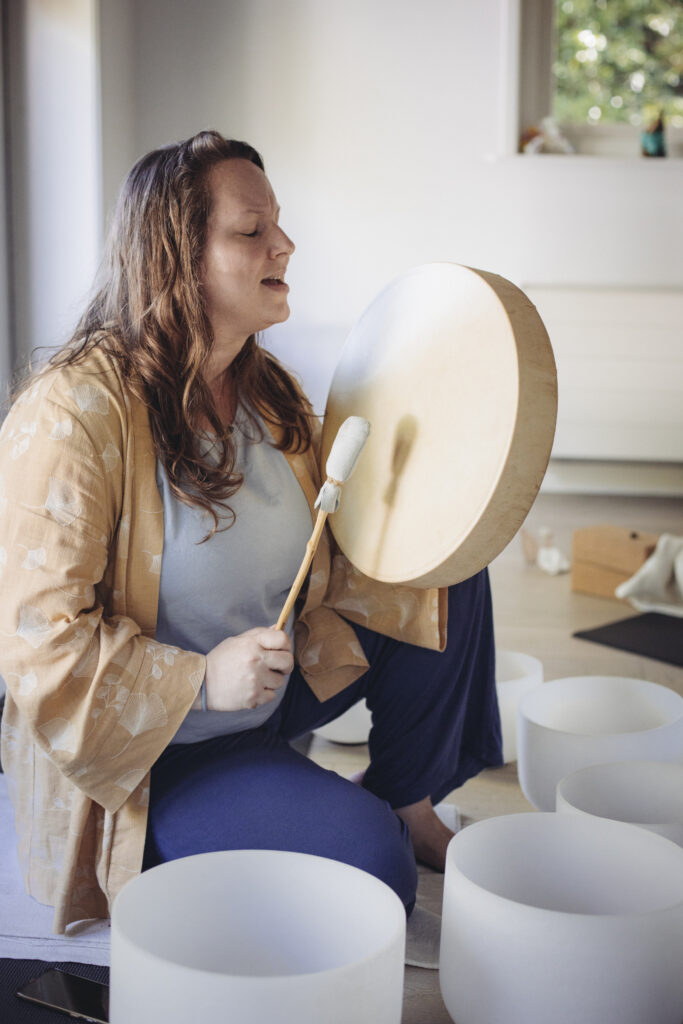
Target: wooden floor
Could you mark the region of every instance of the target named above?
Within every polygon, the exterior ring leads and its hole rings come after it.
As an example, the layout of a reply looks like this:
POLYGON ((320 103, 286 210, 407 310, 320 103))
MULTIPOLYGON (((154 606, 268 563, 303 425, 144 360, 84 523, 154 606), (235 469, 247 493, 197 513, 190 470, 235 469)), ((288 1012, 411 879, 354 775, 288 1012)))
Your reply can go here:
MULTIPOLYGON (((618 675, 636 677, 667 685, 683 695, 683 669, 573 638, 571 633, 610 622, 634 613, 624 602, 571 593, 569 575, 552 577, 525 563, 518 536, 491 566, 491 572, 497 647, 532 654, 542 661, 546 680, 575 675, 618 675)), ((573 528, 607 522, 649 532, 683 534, 683 504, 678 499, 651 499, 595 496, 540 495, 524 526, 535 536, 543 526, 552 530, 556 544, 569 556, 573 528)), ((459 806, 465 823, 497 815, 532 810, 518 787, 515 764, 484 772, 447 798, 459 806)), ((403 1024, 448 1024, 450 1019, 439 993, 438 972, 406 967, 403 1024)), ((346 775, 366 766, 368 759, 366 746, 344 747, 315 737, 308 754, 321 764, 346 775)), ((443 877, 424 868, 420 875, 419 897, 423 905, 440 912, 443 877)))

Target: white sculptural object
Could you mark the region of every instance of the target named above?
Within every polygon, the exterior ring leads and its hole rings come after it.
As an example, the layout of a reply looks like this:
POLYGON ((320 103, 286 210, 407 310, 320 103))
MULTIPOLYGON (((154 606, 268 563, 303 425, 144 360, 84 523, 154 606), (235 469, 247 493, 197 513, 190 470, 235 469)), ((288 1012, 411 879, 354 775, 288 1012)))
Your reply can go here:
POLYGON ((585 676, 550 681, 526 695, 520 703, 518 713, 518 777, 525 796, 539 810, 554 811, 557 783, 567 775, 591 764, 636 760, 683 762, 683 697, 667 687, 642 680, 618 677, 591 677, 585 676))
POLYGON ((608 818, 631 823, 666 837, 683 847, 683 765, 665 762, 645 761, 624 762, 589 766, 562 778, 557 787, 557 811, 608 818))
POLYGON ((112 1024, 176 1024, 230 1020, 245 1024, 302 1024, 303 1020, 326 1024, 399 1024, 401 1018, 406 920, 402 903, 389 887, 370 874, 334 860, 305 854, 264 850, 239 850, 204 854, 171 861, 143 873, 127 884, 114 902, 112 918, 110 1018, 112 1024))
POLYGON ((448 1013, 459 1024, 680 1024, 683 1006, 683 850, 668 840, 626 823, 567 814, 529 813, 508 815, 481 821, 459 832, 449 844, 446 864, 440 957, 440 986, 448 1013))

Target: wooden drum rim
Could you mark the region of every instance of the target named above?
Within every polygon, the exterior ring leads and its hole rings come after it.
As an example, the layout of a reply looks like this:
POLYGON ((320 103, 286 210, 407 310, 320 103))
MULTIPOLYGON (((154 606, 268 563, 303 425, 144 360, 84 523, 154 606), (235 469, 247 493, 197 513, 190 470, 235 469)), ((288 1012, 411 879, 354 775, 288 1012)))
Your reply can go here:
POLYGON ((339 547, 361 573, 384 582, 422 587, 448 586, 469 578, 490 563, 510 541, 523 522, 539 490, 550 457, 557 414, 557 376, 551 345, 540 316, 524 292, 500 275, 451 263, 435 263, 414 268, 390 283, 370 305, 349 335, 330 388, 323 426, 322 467, 341 423, 350 414, 371 420, 371 436, 354 475, 345 486, 339 511, 328 520, 339 547), (386 482, 387 462, 400 463, 399 440, 404 422, 416 425, 408 430, 406 470, 398 469, 392 497, 386 482), (452 384, 455 392, 452 408, 445 393, 430 403, 430 387, 437 393, 452 384), (404 296, 410 324, 403 328, 396 313, 404 296), (435 308, 419 309, 421 294, 436 297, 435 308), (461 454, 461 479, 455 485, 449 474, 461 454), (402 400, 413 412, 401 418, 402 400), (458 420, 461 407, 473 423, 458 420), (401 487, 400 472, 414 485, 401 487), (476 394, 467 390, 467 379, 473 380, 476 394), (426 354, 421 350, 423 322, 426 354), (452 519, 453 537, 447 536, 452 519))

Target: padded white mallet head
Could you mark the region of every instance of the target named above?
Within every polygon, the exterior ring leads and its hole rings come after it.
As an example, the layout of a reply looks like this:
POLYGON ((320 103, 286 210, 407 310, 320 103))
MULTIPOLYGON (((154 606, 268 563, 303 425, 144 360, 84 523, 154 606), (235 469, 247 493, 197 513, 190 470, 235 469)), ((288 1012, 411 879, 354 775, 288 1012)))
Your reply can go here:
POLYGON ((327 479, 323 485, 316 500, 315 507, 319 507, 329 513, 334 513, 340 505, 341 485, 350 477, 370 432, 370 423, 364 418, 357 416, 350 416, 340 426, 326 462, 327 479))

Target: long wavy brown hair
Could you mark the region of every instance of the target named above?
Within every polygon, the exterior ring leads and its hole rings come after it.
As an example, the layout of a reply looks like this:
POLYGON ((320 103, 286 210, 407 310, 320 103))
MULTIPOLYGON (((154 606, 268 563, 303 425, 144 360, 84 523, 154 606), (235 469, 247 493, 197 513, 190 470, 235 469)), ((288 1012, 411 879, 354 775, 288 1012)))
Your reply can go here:
MULTIPOLYGON (((156 454, 164 466, 174 495, 184 503, 204 508, 215 520, 206 540, 219 528, 219 511, 229 527, 235 519, 228 502, 244 481, 235 469, 235 445, 219 417, 210 390, 202 375, 213 347, 213 336, 200 285, 200 269, 211 205, 208 171, 221 161, 244 158, 265 169, 259 153, 248 143, 226 139, 216 131, 203 131, 188 140, 149 152, 134 166, 123 185, 114 214, 96 292, 68 343, 48 361, 48 369, 80 362, 96 345, 102 347, 119 365, 130 389, 147 405, 156 454), (207 420, 218 441, 219 461, 207 460, 197 443, 207 420)), ((311 443, 311 410, 297 385, 275 357, 261 348, 252 334, 228 369, 235 396, 255 424, 251 410, 257 410, 268 423, 277 424, 282 436, 276 447, 283 451, 305 451, 311 443)))

